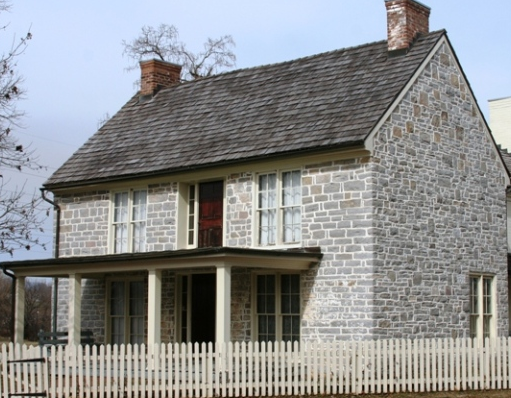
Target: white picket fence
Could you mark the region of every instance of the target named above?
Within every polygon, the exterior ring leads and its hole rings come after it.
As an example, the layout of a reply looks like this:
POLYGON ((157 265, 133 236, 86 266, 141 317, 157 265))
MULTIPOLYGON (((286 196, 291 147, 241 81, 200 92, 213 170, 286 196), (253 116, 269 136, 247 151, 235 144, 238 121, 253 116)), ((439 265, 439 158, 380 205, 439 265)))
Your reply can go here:
POLYGON ((143 345, 71 346, 45 348, 2 344, 0 354, 0 397, 7 398, 16 393, 46 393, 49 398, 88 397, 130 398, 135 397, 234 397, 377 393, 504 389, 511 389, 511 337, 484 341, 465 339, 430 339, 289 343, 240 343, 214 344, 164 344, 147 347, 143 345), (44 358, 43 362, 17 361, 44 358))

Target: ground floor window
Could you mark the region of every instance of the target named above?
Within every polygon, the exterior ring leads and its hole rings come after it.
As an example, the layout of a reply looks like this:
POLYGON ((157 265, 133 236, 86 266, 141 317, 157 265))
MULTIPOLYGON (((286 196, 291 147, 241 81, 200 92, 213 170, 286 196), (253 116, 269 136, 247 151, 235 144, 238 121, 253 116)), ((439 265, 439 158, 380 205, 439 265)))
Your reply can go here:
POLYGON ((256 276, 255 300, 256 310, 256 332, 258 341, 300 341, 300 274, 262 274, 256 276))
POLYGON ((112 344, 144 344, 145 301, 145 285, 143 281, 139 280, 117 280, 109 282, 109 298, 108 302, 109 306, 109 317, 108 321, 109 327, 109 342, 112 344))
POLYGON ((495 336, 495 331, 494 299, 495 295, 494 290, 494 277, 487 275, 470 275, 470 338, 480 337, 483 338, 495 336))

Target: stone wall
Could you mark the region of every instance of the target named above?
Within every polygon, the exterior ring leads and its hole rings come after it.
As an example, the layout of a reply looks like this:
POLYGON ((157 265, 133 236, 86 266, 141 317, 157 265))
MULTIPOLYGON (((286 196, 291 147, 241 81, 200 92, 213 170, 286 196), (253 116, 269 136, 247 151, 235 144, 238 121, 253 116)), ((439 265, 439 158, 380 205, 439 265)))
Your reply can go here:
POLYGON ((471 272, 495 275, 497 286, 497 311, 499 335, 507 335, 507 286, 505 185, 504 172, 493 144, 468 87, 460 76, 452 53, 445 44, 431 61, 420 77, 376 135, 373 162, 377 189, 374 203, 376 240, 374 271, 375 336, 390 338, 413 337, 450 337, 469 336, 469 276, 471 272))
POLYGON ((368 158, 327 162, 316 165, 308 165, 304 168, 303 187, 303 246, 320 246, 323 254, 321 265, 305 273, 302 278, 303 294, 303 308, 302 335, 305 340, 325 340, 370 338, 373 327, 373 305, 372 301, 373 271, 373 227, 372 223, 373 205, 372 191, 374 183, 368 158))
POLYGON ((147 251, 156 251, 175 250, 176 246, 177 184, 175 183, 162 183, 148 186, 147 215, 146 238, 147 246, 147 251))
POLYGON ((108 253, 108 214, 110 203, 110 195, 108 191, 94 191, 86 193, 61 196, 55 198, 61 209, 60 234, 60 248, 59 253, 60 257, 95 255, 103 255, 108 253))

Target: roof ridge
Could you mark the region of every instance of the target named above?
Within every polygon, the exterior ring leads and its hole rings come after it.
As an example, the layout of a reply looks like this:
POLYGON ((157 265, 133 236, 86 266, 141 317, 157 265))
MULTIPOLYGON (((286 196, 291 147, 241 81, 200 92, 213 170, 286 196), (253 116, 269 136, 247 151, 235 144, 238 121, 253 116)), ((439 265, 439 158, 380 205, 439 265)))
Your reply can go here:
MULTIPOLYGON (((210 80, 232 74, 260 69, 283 66, 289 64, 311 60, 315 58, 322 57, 342 52, 351 51, 367 47, 371 47, 376 45, 380 45, 389 41, 384 39, 367 43, 345 47, 304 56, 296 58, 290 60, 282 61, 259 65, 224 71, 214 75, 203 77, 193 80, 183 82, 179 85, 164 88, 161 90, 174 89, 183 85, 186 84, 208 80, 210 80)), ((426 34, 422 34, 416 39, 419 40, 423 38, 441 33, 446 33, 446 29, 438 29, 440 30, 432 31, 426 34)))

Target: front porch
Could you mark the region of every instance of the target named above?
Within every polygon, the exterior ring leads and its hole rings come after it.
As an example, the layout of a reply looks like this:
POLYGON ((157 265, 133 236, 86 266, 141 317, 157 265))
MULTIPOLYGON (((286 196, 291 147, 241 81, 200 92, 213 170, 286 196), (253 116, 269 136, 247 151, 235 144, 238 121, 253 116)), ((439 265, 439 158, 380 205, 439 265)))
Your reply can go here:
MULTIPOLYGON (((80 257, 25 261, 9 263, 5 266, 16 274, 15 338, 14 343, 23 343, 24 295, 25 277, 49 277, 67 280, 67 322, 68 340, 70 344, 79 343, 83 317, 82 310, 82 279, 103 279, 117 275, 136 273, 144 275, 147 291, 145 317, 146 316, 145 334, 139 342, 151 346, 162 342, 161 330, 162 320, 162 274, 167 271, 179 273, 204 271, 214 278, 208 278, 208 283, 214 284, 209 304, 212 304, 214 331, 210 334, 214 339, 194 340, 190 336, 171 340, 165 338, 163 342, 178 341, 206 341, 227 342, 232 340, 231 331, 231 309, 232 305, 231 274, 233 269, 242 269, 261 270, 269 272, 299 272, 308 270, 320 261, 321 254, 318 248, 283 250, 246 249, 222 247, 146 253, 135 253, 101 256, 80 257)), ((105 343, 115 342, 106 338, 105 343)), ((103 298, 104 303, 107 298, 106 293, 103 298)))

